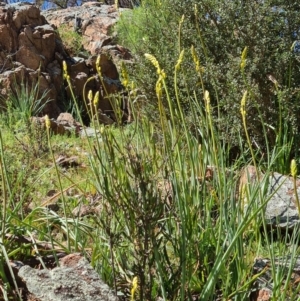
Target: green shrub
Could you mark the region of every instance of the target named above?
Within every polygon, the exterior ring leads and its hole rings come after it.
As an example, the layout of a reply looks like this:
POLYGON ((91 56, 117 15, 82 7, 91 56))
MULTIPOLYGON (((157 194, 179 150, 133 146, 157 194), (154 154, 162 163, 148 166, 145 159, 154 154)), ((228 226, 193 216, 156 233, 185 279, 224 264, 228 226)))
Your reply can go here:
MULTIPOLYGON (((280 131, 279 125, 285 126, 289 139, 298 136, 300 123, 297 117, 300 113, 298 83, 300 78, 299 65, 299 54, 291 47, 299 37, 300 19, 299 4, 289 1, 237 1, 189 0, 185 1, 177 0, 144 0, 141 6, 128 13, 123 13, 117 27, 120 42, 131 49, 137 61, 130 73, 147 95, 154 95, 155 69, 144 59, 144 53, 151 53, 159 60, 167 75, 166 84, 170 87, 173 83, 174 66, 182 48, 186 50, 182 73, 179 79, 180 100, 188 117, 190 113, 187 97, 197 95, 197 99, 201 101, 205 88, 213 93, 214 114, 223 140, 235 147, 239 142, 238 134, 241 130, 241 123, 239 111, 239 100, 246 88, 251 92, 251 100, 248 104, 248 124, 253 144, 261 154, 266 150, 265 139, 262 134, 265 130, 270 144, 274 145, 280 131), (189 53, 193 45, 203 68, 202 84, 195 70, 192 57, 189 53), (247 63, 243 74, 240 68, 240 56, 246 45, 248 49, 247 63), (262 113, 263 123, 258 118, 258 110, 262 113), (184 21, 180 21, 184 14, 184 21)), ((150 101, 155 102, 154 96, 150 101)), ((170 92, 173 100, 174 95, 170 92)))
POLYGON ((82 35, 77 32, 72 28, 70 28, 66 25, 61 25, 58 29, 59 34, 65 47, 68 51, 71 56, 77 56, 81 51, 83 49, 82 44, 82 35))

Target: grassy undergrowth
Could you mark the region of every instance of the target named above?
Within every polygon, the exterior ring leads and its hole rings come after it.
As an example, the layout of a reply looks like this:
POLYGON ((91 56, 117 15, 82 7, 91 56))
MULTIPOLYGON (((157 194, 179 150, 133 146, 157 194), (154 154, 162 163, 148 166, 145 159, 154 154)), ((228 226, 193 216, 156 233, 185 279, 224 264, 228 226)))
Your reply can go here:
MULTIPOLYGON (((0 269, 3 295, 14 287, 5 268, 8 260, 25 260, 34 255, 43 267, 43 255, 61 252, 81 252, 88 257, 100 276, 120 294, 130 291, 133 279, 138 279, 138 286, 131 297, 137 300, 154 300, 160 296, 165 300, 217 300, 220 296, 224 300, 249 300, 252 284, 257 276, 251 273, 254 257, 263 255, 272 258, 297 254, 298 239, 296 234, 289 239, 292 246, 287 247, 286 241, 272 242, 263 222, 263 213, 266 202, 265 193, 269 167, 277 166, 283 150, 270 152, 268 161, 263 165, 259 163, 250 143, 247 147, 241 148, 241 156, 233 163, 228 161, 228 149, 220 140, 213 121, 209 92, 205 92, 202 100, 190 99, 190 106, 194 108, 192 121, 197 127, 197 135, 189 130, 179 103, 174 107, 169 100, 170 119, 166 117, 165 109, 161 104, 160 98, 163 93, 167 95, 164 85, 165 74, 154 57, 148 56, 157 68, 159 75, 156 87, 160 120, 155 124, 135 110, 134 123, 124 128, 101 127, 102 139, 51 136, 49 132, 40 139, 32 135, 32 131, 23 132, 22 143, 5 123, 2 127, 0 140, 1 166, 1 246, 0 269), (266 176, 261 182, 245 190, 242 197, 238 192, 238 177, 240 168, 251 162, 259 169, 263 166, 266 176), (82 218, 71 213, 76 206, 97 204, 101 209, 95 214, 82 218), (78 157, 79 167, 63 168, 55 163, 60 155, 78 157), (31 147, 24 147, 28 135, 31 146, 39 142, 47 145, 38 156, 31 147), (48 205, 58 201, 58 212, 48 205), (246 212, 243 206, 246 193, 248 206, 246 212), (19 237, 26 237, 27 243, 20 243, 19 237), (41 247, 44 242, 51 244, 48 249, 41 247), (48 194, 54 189, 54 197, 48 194)), ((281 285, 282 277, 274 277, 274 283, 276 300, 284 300, 292 293, 287 286, 283 292, 281 285)), ((245 102, 247 96, 245 92, 241 106, 242 116, 246 117, 245 102)), ((176 74, 180 68, 180 58, 175 70, 175 90, 176 86, 176 74)), ((244 125, 247 132, 246 119, 244 125)), ((19 120, 20 128, 23 120, 19 120)))
MULTIPOLYGON (((86 256, 104 281, 126 300, 233 300, 249 300, 253 284, 260 275, 251 273, 255 257, 266 256, 273 262, 277 256, 297 258, 299 233, 297 228, 292 234, 278 233, 269 232, 265 224, 264 211, 268 198, 267 194, 268 176, 271 171, 286 171, 290 163, 285 161, 289 156, 292 141, 285 139, 286 131, 280 122, 276 130, 279 138, 274 148, 268 148, 267 133, 262 119, 262 134, 265 138, 267 154, 254 148, 248 132, 247 117, 247 103, 252 101, 251 90, 247 84, 236 100, 240 105, 242 125, 247 142, 240 142, 239 157, 232 161, 229 155, 230 147, 222 141, 213 113, 217 108, 210 103, 211 92, 203 88, 202 98, 190 95, 185 101, 191 109, 188 123, 182 109, 177 82, 182 60, 189 54, 182 51, 174 68, 174 74, 165 74, 155 57, 149 54, 145 56, 154 66, 158 75, 155 87, 158 120, 154 122, 141 113, 134 98, 129 100, 135 121, 125 127, 100 127, 101 139, 93 138, 61 137, 52 136, 49 128, 35 136, 28 126, 28 116, 19 120, 18 126, 25 129, 21 141, 10 125, 1 117, 0 144, 0 177, 1 181, 0 284, 4 300, 9 300, 9 295, 12 291, 21 298, 13 272, 7 264, 10 260, 26 260, 35 257, 40 267, 46 267, 43 256, 51 254, 55 257, 58 252, 80 252, 86 256), (240 190, 238 181, 241 169, 249 164, 254 165, 258 173, 261 169, 265 173, 261 180, 240 190), (63 167, 55 160, 62 155, 66 157, 77 156, 77 167, 63 167), (73 210, 87 206, 97 210, 86 216, 78 216, 73 210), (173 99, 170 95, 165 80, 166 76, 173 77, 173 99), (43 151, 36 153, 31 145, 43 144, 43 151)), ((273 300, 297 300, 296 291, 290 284, 292 264, 288 268, 288 280, 283 285, 284 272, 274 266, 270 267, 273 277, 273 300)), ((195 72, 201 81, 202 71, 197 66, 197 58, 194 52, 195 72)), ((246 51, 241 56, 241 73, 246 63, 246 51)), ((97 96, 91 96, 93 106, 98 106, 97 96)), ((92 124, 97 124, 97 119, 92 119, 92 124)))

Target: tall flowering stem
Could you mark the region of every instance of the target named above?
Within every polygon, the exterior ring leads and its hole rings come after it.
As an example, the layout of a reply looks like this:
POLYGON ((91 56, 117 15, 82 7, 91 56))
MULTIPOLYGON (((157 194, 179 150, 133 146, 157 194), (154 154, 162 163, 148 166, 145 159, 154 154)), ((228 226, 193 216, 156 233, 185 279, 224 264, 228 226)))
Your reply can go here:
POLYGON ((174 80, 174 84, 176 97, 178 108, 180 112, 181 117, 182 119, 184 118, 180 103, 178 91, 177 78, 177 74, 180 69, 181 65, 183 61, 184 55, 184 50, 182 50, 177 61, 176 66, 175 64, 174 80))
MULTIPOLYGON (((70 90, 71 95, 73 100, 74 101, 77 112, 80 112, 76 97, 75 96, 72 86, 70 77, 68 73, 67 66, 66 62, 64 60, 63 63, 63 77, 66 81, 68 85, 68 87, 70 90)), ((80 119, 81 123, 83 123, 82 120, 81 121, 80 119)), ((80 117, 81 119, 81 114, 80 117)))
POLYGON ((179 23, 178 42, 178 47, 180 53, 181 50, 181 31, 185 16, 183 14, 182 17, 179 23))
POLYGON ((68 224, 67 210, 66 206, 66 202, 65 197, 63 192, 63 188, 60 175, 53 151, 52 149, 50 133, 51 127, 51 122, 48 115, 45 115, 45 125, 47 133, 48 142, 51 155, 54 165, 58 181, 60 190, 61 191, 61 195, 63 202, 63 209, 65 220, 66 225, 67 245, 68 250, 71 250, 70 239, 69 229, 68 224))
POLYGON ((201 66, 199 58, 193 45, 191 47, 191 52, 195 67, 196 71, 198 74, 199 75, 202 89, 202 91, 206 90, 204 88, 204 86, 202 75, 203 71, 204 73, 204 68, 201 66))
POLYGON ((243 95, 241 102, 240 113, 241 111, 243 125, 246 136, 247 142, 248 143, 252 158, 257 174, 258 174, 258 169, 256 163, 255 157, 251 142, 247 127, 247 122, 246 117, 247 113, 246 108, 246 104, 248 95, 248 91, 246 90, 243 95))
POLYGON ((243 51, 241 56, 241 60, 240 67, 242 72, 244 72, 245 66, 246 68, 247 57, 248 51, 248 47, 246 46, 243 51))
MULTIPOLYGON (((162 102, 162 97, 163 87, 167 94, 166 84, 165 81, 166 75, 163 69, 161 69, 161 68, 158 61, 157 60, 153 55, 147 53, 143 56, 145 56, 145 58, 149 60, 156 69, 158 75, 158 79, 156 83, 156 88, 155 86, 156 94, 158 99, 158 103, 161 121, 162 127, 164 128, 163 120, 165 116, 165 114, 162 102)), ((172 111, 172 110, 170 106, 172 120, 174 120, 173 112, 172 111)), ((169 101, 168 93, 167 96, 167 97, 169 101)))
POLYGON ((299 217, 300 215, 300 205, 297 189, 297 165, 295 160, 294 158, 291 162, 291 174, 293 178, 293 183, 294 189, 298 211, 299 217))

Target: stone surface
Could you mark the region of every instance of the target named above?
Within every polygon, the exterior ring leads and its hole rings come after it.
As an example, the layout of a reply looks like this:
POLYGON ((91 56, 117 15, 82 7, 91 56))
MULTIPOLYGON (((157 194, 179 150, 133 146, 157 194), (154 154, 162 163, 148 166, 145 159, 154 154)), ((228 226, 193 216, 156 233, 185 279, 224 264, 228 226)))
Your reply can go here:
MULTIPOLYGON (((53 82, 51 75, 56 73, 49 64, 51 62, 55 61, 56 43, 57 35, 55 31, 46 21, 37 7, 27 4, 17 3, 13 5, 0 7, 0 33, 1 37, 0 46, 0 94, 4 100, 10 92, 18 89, 22 82, 27 82, 29 87, 33 87, 39 83, 39 97, 41 97, 46 90, 48 92, 46 98, 53 100, 45 105, 44 113, 53 116, 59 114, 59 109, 57 105, 57 100, 59 100, 59 94, 53 82)), ((63 80, 60 75, 60 82, 63 80)))
POLYGON ((298 180, 296 181, 297 191, 294 190, 293 180, 291 177, 282 175, 278 173, 273 173, 269 178, 269 188, 268 195, 271 196, 270 200, 268 201, 265 214, 267 222, 271 225, 274 225, 283 228, 294 228, 299 222, 299 214, 296 199, 296 192, 300 198, 300 181, 298 180))
MULTIPOLYGON (((300 198, 300 179, 296 180, 297 191, 294 190, 293 178, 274 172, 269 175, 268 180, 267 192, 264 196, 264 198, 267 202, 265 212, 265 216, 267 224, 272 227, 278 227, 284 229, 288 228, 293 229, 300 221, 296 197, 296 193, 300 198)), ((239 195, 243 195, 243 190, 249 185, 259 184, 263 181, 263 174, 257 175, 256 171, 254 166, 248 166, 242 171, 239 186, 239 195)))
MULTIPOLYGON (((250 298, 251 301, 267 301, 272 300, 272 293, 274 286, 274 282, 272 278, 272 268, 276 269, 276 271, 282 270, 283 275, 285 275, 284 279, 288 275, 289 269, 293 269, 292 270, 289 286, 293 288, 296 291, 298 284, 300 280, 300 257, 292 258, 287 256, 281 258, 279 257, 274 260, 274 267, 272 267, 272 262, 268 259, 264 258, 256 258, 253 267, 253 274, 256 275, 260 274, 255 283, 256 289, 253 289, 250 298)), ((297 297, 298 301, 300 297, 300 293, 298 291, 297 297)), ((285 279, 282 284, 282 289, 285 284, 285 279)), ((288 297, 286 300, 290 300, 288 297)))
MULTIPOLYGON (((72 58, 67 52, 55 28, 49 24, 36 6, 26 3, 18 3, 0 7, 0 32, 1 36, 0 47, 0 96, 1 106, 5 107, 9 94, 20 90, 21 83, 26 83, 30 90, 38 85, 37 97, 41 98, 46 93, 45 101, 50 100, 44 107, 42 114, 48 114, 50 118, 57 118, 66 101, 74 102, 68 82, 63 80, 62 69, 63 60, 65 61, 73 92, 82 111, 85 123, 89 123, 91 117, 98 114, 100 122, 106 124, 115 122, 116 118, 113 109, 114 104, 112 95, 124 90, 119 78, 118 71, 108 52, 99 54, 101 46, 96 52, 100 55, 101 81, 95 66, 97 59, 96 55, 86 59, 77 57, 72 58), (99 107, 95 109, 93 105, 85 100, 90 89, 94 94, 99 90, 99 107)), ((48 12, 66 23, 70 18, 69 14, 86 18, 94 25, 85 27, 90 31, 92 42, 99 43, 98 33, 106 34, 110 27, 117 19, 118 13, 114 6, 102 5, 98 3, 86 4, 81 7, 74 7, 72 11, 68 9, 48 12), (98 18, 99 24, 95 25, 94 18, 98 18), (101 8, 101 13, 97 10, 101 8), (99 29, 98 25, 103 29, 99 29)), ((123 121, 127 120, 126 109, 124 113, 123 121)), ((59 126, 55 131, 60 132, 64 129, 59 126)), ((120 52, 124 52, 123 48, 119 46, 120 52)), ((115 46, 114 51, 119 48, 115 46)))
POLYGON ((112 290, 102 281, 96 272, 91 266, 87 260, 78 254, 72 254, 65 257, 60 260, 60 267, 57 267, 51 270, 39 270, 26 266, 21 267, 18 274, 26 284, 27 289, 34 297, 39 299, 42 301, 66 301, 70 300, 75 301, 118 301, 117 297, 113 294, 112 290))
MULTIPOLYGON (((115 3, 108 5, 97 2, 86 2, 81 6, 69 7, 63 10, 49 10, 42 13, 50 24, 51 24, 58 28, 63 24, 67 30, 75 31, 82 35, 83 39, 83 48, 92 55, 100 53, 103 47, 109 45, 114 44, 114 34, 111 34, 112 28, 118 20, 120 13, 127 9, 123 8, 116 8, 115 3)), ((128 49, 124 54, 128 53, 128 49)), ((119 53, 122 53, 121 49, 119 53)))
MULTIPOLYGON (((69 114, 67 113, 61 113, 57 119, 52 118, 51 120, 50 118, 50 125, 51 133, 58 135, 65 135, 65 134, 69 135, 73 133, 76 135, 80 135, 79 134, 82 129, 82 126, 77 122, 73 120, 62 120, 61 114, 69 114)), ((45 117, 32 117, 31 120, 32 124, 36 126, 41 128, 42 130, 46 130, 45 119, 45 117)))

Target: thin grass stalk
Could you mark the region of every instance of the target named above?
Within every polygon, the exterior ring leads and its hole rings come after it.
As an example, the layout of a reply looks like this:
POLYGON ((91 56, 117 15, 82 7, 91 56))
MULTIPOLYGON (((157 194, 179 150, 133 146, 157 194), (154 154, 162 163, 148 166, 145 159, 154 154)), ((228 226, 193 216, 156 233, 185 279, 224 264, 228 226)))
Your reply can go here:
MULTIPOLYGON (((273 195, 273 194, 267 198, 261 205, 256 208, 252 214, 245 216, 244 220, 241 223, 238 227, 236 232, 230 243, 225 247, 223 243, 222 249, 227 251, 216 253, 218 254, 213 267, 209 275, 201 293, 199 300, 204 301, 210 300, 213 290, 218 279, 218 276, 221 269, 223 263, 227 261, 227 260, 231 254, 232 250, 234 247, 236 242, 243 234, 243 233, 249 226, 252 220, 254 220, 263 209, 273 195)), ((226 243, 227 239, 223 242, 226 243)))
MULTIPOLYGON (((15 278, 14 273, 10 264, 8 254, 7 256, 7 251, 5 247, 5 240, 7 212, 7 207, 9 203, 8 199, 6 182, 9 183, 7 175, 4 157, 3 142, 2 136, 2 132, 0 129, 0 166, 2 182, 3 203, 2 206, 2 215, 1 232, 0 243, 2 252, 1 252, 4 257, 5 261, 10 273, 16 292, 18 296, 19 300, 22 300, 21 294, 18 288, 18 286, 15 278)), ((5 284, 9 283, 3 267, 4 263, 5 262, 1 262, 2 260, 0 262, 0 274, 2 279, 5 284)))
POLYGON ((66 200, 63 192, 63 188, 61 180, 61 177, 58 168, 54 155, 51 143, 51 139, 50 132, 51 123, 49 119, 48 115, 46 115, 46 121, 45 119, 47 135, 48 140, 49 148, 53 162, 55 169, 58 182, 61 193, 62 200, 63 206, 63 210, 65 218, 66 227, 67 243, 67 247, 69 251, 71 250, 70 239, 70 234, 68 224, 67 211, 66 204, 66 200))
POLYGON ((6 220, 7 206, 9 202, 8 203, 7 189, 6 185, 7 177, 5 164, 4 159, 3 143, 2 136, 2 132, 0 129, 0 151, 1 159, 0 164, 2 183, 3 202, 2 207, 2 216, 1 235, 1 244, 4 244, 5 236, 6 220))
MULTIPOLYGON (((88 83, 89 82, 95 78, 93 77, 89 77, 91 78, 88 78, 84 84, 83 89, 82 96, 83 94, 83 101, 85 105, 85 107, 90 118, 92 121, 92 116, 90 114, 90 110, 87 103, 86 96, 86 87, 88 83)), ((75 96, 73 93, 72 95, 74 95, 73 97, 75 96)), ((77 106, 76 109, 78 110, 77 106)), ((77 101, 76 102, 77 104, 77 101)))

